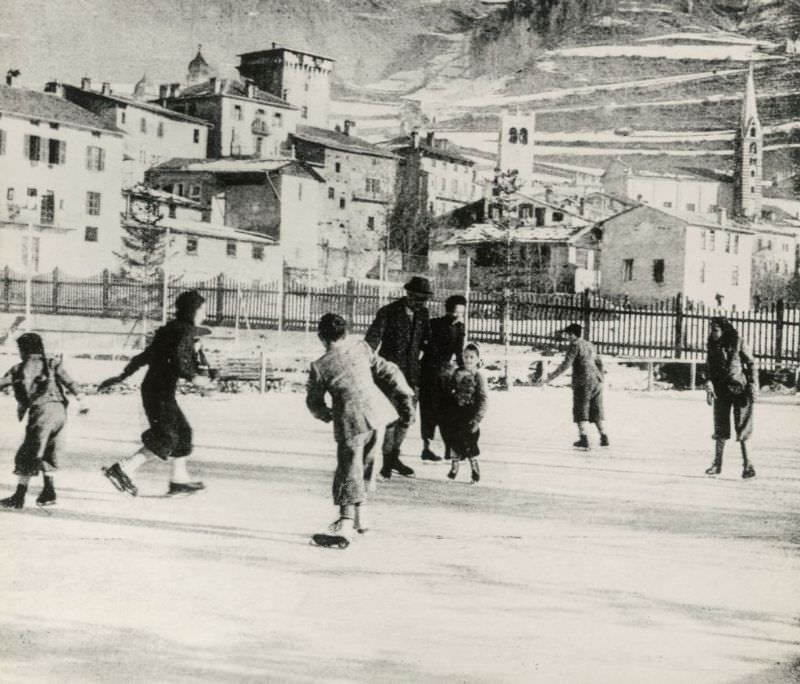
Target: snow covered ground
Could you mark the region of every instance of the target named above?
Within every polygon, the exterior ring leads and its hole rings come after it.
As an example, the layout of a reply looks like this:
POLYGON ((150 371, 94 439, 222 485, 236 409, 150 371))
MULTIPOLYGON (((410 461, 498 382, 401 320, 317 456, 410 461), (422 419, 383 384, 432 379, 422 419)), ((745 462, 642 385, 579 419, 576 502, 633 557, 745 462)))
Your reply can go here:
MULTIPOLYGON (((168 470, 161 464, 146 465, 138 477, 142 495, 135 499, 118 494, 100 474, 98 468, 135 449, 144 420, 135 395, 90 396, 87 418, 71 417, 67 449, 57 481, 58 507, 1 513, 3 561, 0 565, 0 679, 4 682, 614 682, 786 682, 798 653, 800 593, 797 524, 800 518, 797 399, 760 403, 752 446, 758 478, 742 482, 736 450, 730 446, 722 476, 714 480, 701 475, 711 458, 710 413, 698 394, 606 392, 612 448, 573 451, 568 389, 523 389, 490 394, 490 412, 482 431, 483 480, 476 486, 446 480, 444 465, 421 465, 415 436, 408 441, 405 460, 417 469, 418 479, 382 482, 369 507, 373 528, 344 551, 312 548, 307 539, 335 517, 329 494, 333 465, 331 427, 310 419, 299 393, 182 398, 195 429, 196 449, 192 467, 208 486, 206 492, 184 499, 164 499, 168 470)), ((0 495, 12 491, 11 462, 21 433, 10 398, 0 398, 0 495)))

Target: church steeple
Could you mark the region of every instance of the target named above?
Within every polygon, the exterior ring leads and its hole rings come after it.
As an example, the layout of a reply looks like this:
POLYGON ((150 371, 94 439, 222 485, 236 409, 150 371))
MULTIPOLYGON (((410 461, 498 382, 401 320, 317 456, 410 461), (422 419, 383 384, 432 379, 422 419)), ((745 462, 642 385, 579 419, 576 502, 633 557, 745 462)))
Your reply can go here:
POLYGON ((751 220, 760 217, 762 200, 763 160, 763 133, 758 115, 752 62, 749 68, 739 124, 735 137, 735 174, 734 196, 736 213, 751 220))
POLYGON ((187 79, 187 85, 192 85, 204 82, 211 76, 211 69, 202 55, 202 45, 198 45, 198 51, 196 55, 190 62, 188 66, 187 79))

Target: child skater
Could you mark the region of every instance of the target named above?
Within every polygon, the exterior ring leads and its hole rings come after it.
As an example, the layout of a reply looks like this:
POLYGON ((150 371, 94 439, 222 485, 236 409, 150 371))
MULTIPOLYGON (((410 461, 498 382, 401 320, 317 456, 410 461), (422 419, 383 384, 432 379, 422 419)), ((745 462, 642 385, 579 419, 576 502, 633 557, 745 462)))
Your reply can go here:
POLYGON ((35 333, 25 333, 16 340, 22 361, 9 370, 0 380, 0 389, 12 386, 17 403, 17 413, 20 421, 28 412, 28 421, 23 442, 16 453, 14 473, 18 476, 18 485, 13 495, 0 501, 0 506, 6 508, 23 509, 29 481, 41 471, 43 476, 44 486, 36 501, 39 506, 55 505, 56 501, 53 472, 58 466, 58 457, 64 446, 64 429, 67 417, 66 407, 68 403, 67 391, 75 396, 81 415, 88 411, 82 407, 80 397, 74 383, 59 362, 46 357, 41 337, 35 333))
POLYGON ((326 350, 325 354, 311 364, 308 381, 306 403, 313 416, 325 422, 333 422, 334 434, 337 445, 337 464, 332 487, 334 504, 339 507, 339 517, 329 528, 333 535, 315 535, 314 540, 321 544, 337 544, 342 547, 348 546, 353 529, 363 533, 367 528, 364 512, 366 493, 365 482, 371 482, 375 451, 380 451, 384 426, 397 420, 398 414, 387 397, 391 397, 400 414, 400 420, 406 427, 411 423, 414 412, 414 393, 399 368, 375 353, 365 341, 348 339, 346 335, 346 321, 336 314, 326 313, 318 323, 318 336, 326 350), (326 393, 332 398, 330 408, 325 400, 326 393))
POLYGON ((478 457, 480 453, 478 442, 480 435, 479 426, 487 411, 488 395, 486 378, 480 371, 480 350, 476 343, 470 342, 463 349, 463 365, 446 377, 443 395, 442 418, 440 429, 444 441, 451 454, 451 467, 447 477, 454 480, 458 473, 460 460, 469 459, 471 470, 471 483, 478 483, 480 479, 478 457))
POLYGON ((172 468, 168 494, 191 494, 204 489, 204 483, 189 480, 185 461, 192 451, 192 429, 176 401, 176 388, 180 378, 190 381, 202 388, 209 386, 208 378, 199 375, 195 345, 198 334, 196 323, 202 322, 205 315, 205 300, 195 289, 181 293, 176 299, 176 318, 158 329, 150 345, 131 360, 120 375, 107 379, 98 386, 102 390, 122 381, 144 366, 149 366, 141 386, 142 402, 150 427, 142 435, 142 447, 133 454, 102 470, 104 474, 118 490, 136 496, 139 491, 131 478, 138 468, 151 459, 171 460, 172 468))

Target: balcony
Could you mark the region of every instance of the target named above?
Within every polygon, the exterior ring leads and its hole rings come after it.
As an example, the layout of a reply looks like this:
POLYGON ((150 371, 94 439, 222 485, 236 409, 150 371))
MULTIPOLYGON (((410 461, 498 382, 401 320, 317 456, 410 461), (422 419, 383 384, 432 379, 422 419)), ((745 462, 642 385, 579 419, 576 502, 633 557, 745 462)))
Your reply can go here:
POLYGON ((266 121, 259 118, 257 118, 252 121, 251 126, 251 132, 256 135, 262 135, 264 136, 269 135, 270 132, 269 127, 266 121))
POLYGON ((391 193, 383 191, 377 192, 371 192, 364 190, 354 190, 352 193, 352 201, 357 202, 367 202, 383 204, 388 204, 392 201, 392 197, 391 193))

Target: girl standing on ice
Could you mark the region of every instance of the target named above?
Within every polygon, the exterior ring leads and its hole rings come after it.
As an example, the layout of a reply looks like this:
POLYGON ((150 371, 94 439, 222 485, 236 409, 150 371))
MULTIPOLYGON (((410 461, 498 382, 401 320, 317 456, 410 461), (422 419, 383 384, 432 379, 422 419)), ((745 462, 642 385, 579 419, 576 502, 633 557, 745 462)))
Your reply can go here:
POLYGON ((76 395, 80 413, 88 412, 81 405, 78 392, 73 382, 60 363, 46 357, 41 337, 34 333, 25 333, 16 340, 22 362, 10 369, 0 380, 0 389, 12 386, 18 406, 18 417, 21 421, 27 411, 28 417, 24 440, 16 453, 14 473, 18 476, 18 484, 14 495, 0 501, 1 507, 23 509, 29 480, 41 471, 43 475, 44 486, 36 501, 41 507, 57 503, 52 472, 58 467, 57 458, 64 445, 64 429, 67 417, 66 407, 68 403, 67 392, 76 395))
POLYGON ((186 459, 192 452, 192 430, 176 400, 177 381, 182 378, 202 387, 208 385, 208 379, 198 374, 197 358, 195 353, 196 325, 205 318, 205 300, 195 289, 182 293, 176 298, 176 318, 158 329, 150 345, 131 360, 120 375, 107 379, 97 389, 102 390, 122 381, 144 366, 148 369, 141 386, 142 403, 149 423, 149 429, 142 434, 142 447, 133 454, 102 470, 104 474, 118 490, 136 496, 139 491, 131 478, 138 468, 152 458, 171 459, 172 469, 168 494, 190 494, 205 488, 200 481, 190 481, 186 467, 186 459))
POLYGON ((471 483, 477 483, 480 479, 480 471, 478 461, 480 451, 478 443, 480 435, 479 427, 486 413, 488 401, 488 387, 485 377, 479 369, 480 363, 480 351, 477 343, 471 342, 464 347, 462 356, 463 364, 444 379, 443 402, 440 429, 444 441, 451 454, 451 468, 447 475, 451 480, 457 477, 460 460, 468 459, 471 467, 471 483))

